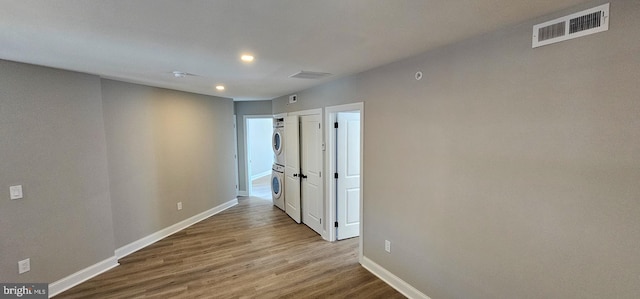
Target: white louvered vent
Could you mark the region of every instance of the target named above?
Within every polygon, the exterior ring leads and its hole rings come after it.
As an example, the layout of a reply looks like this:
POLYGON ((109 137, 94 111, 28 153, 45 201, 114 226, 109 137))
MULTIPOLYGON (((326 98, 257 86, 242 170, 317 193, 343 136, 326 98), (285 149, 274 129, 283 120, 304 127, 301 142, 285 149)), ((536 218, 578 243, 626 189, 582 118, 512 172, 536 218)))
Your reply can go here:
POLYGON ((331 73, 317 72, 305 71, 301 71, 299 72, 289 76, 290 78, 309 79, 318 79, 333 75, 331 73))
POLYGON ((533 26, 533 30, 532 47, 534 48, 567 40, 592 34, 608 30, 609 16, 609 11, 610 3, 599 6, 563 17, 539 24, 533 26))

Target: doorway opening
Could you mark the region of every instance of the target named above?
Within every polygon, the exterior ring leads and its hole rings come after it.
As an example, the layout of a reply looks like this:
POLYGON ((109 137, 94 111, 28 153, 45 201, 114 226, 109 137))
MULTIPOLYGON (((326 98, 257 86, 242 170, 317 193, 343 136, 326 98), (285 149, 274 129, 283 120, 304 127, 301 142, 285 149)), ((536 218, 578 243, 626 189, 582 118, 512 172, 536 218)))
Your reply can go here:
MULTIPOLYGON (((326 107, 326 122, 327 150, 328 156, 326 168, 329 174, 327 178, 327 189, 328 199, 327 208, 331 223, 329 233, 329 240, 333 241, 355 237, 362 235, 363 185, 363 164, 364 136, 363 131, 364 109, 363 103, 326 107)), ((362 238, 360 238, 360 257, 362 257, 362 238)))
POLYGON ((245 176, 245 180, 248 191, 248 195, 268 200, 271 200, 271 195, 270 180, 274 158, 271 141, 273 130, 273 117, 269 115, 259 115, 255 116, 244 116, 245 128, 245 163, 246 167, 245 176))

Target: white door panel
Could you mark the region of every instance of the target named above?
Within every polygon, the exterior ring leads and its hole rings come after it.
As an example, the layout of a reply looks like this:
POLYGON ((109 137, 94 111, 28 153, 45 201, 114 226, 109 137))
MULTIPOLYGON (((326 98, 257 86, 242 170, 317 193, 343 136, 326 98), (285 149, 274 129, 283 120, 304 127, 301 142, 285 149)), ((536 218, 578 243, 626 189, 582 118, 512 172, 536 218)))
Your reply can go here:
POLYGON ((285 165, 285 181, 284 185, 285 193, 285 211, 292 219, 298 223, 301 222, 301 196, 299 172, 300 172, 299 126, 298 116, 287 116, 285 119, 284 137, 285 165))
POLYGON ((303 177, 301 186, 302 190, 302 222, 318 233, 322 235, 323 201, 323 187, 321 174, 322 170, 322 141, 321 116, 317 114, 315 115, 306 115, 301 117, 301 172, 304 176, 303 177))
POLYGON ((338 224, 337 233, 337 239, 343 239, 359 236, 360 206, 360 129, 360 112, 342 112, 337 114, 338 129, 336 133, 337 151, 337 170, 338 174, 337 185, 337 220, 338 224))
POLYGON ((346 190, 346 194, 344 196, 346 200, 346 209, 345 207, 346 215, 346 223, 345 228, 354 225, 359 225, 360 218, 359 217, 359 208, 360 188, 351 188, 353 189, 346 190))

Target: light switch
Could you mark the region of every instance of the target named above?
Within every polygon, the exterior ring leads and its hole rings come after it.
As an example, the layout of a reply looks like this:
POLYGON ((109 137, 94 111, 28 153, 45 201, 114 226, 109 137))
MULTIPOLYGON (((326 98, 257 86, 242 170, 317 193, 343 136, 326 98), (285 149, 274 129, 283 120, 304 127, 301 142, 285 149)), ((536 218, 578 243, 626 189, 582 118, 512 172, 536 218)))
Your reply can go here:
POLYGON ((18 262, 18 270, 19 274, 22 274, 30 271, 30 258, 28 258, 24 260, 18 262))
POLYGON ((10 186, 10 199, 14 200, 23 198, 23 194, 22 185, 17 185, 15 186, 10 186))

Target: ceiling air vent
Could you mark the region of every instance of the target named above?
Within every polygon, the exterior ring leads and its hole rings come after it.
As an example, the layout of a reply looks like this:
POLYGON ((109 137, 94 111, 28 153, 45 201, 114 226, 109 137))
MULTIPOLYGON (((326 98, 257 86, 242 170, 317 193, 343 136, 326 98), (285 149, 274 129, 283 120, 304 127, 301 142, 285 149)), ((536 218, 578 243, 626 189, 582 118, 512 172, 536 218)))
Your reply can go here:
POLYGON ((309 79, 319 79, 333 75, 329 73, 319 72, 301 71, 299 72, 289 76, 290 78, 309 79))
POLYGON ((609 14, 609 10, 610 4, 609 3, 586 10, 563 17, 539 24, 533 26, 533 32, 532 47, 534 48, 550 44, 596 33, 608 30, 609 14))

